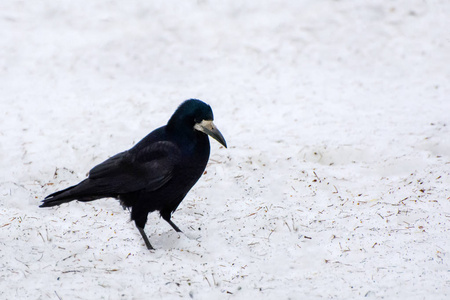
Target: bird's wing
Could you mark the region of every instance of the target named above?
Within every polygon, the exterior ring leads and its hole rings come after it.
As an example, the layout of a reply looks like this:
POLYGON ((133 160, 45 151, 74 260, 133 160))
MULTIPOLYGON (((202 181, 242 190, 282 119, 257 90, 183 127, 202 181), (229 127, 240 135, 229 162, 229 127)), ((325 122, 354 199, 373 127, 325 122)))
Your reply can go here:
POLYGON ((89 173, 89 179, 92 179, 98 189, 105 193, 126 193, 136 191, 141 189, 156 190, 161 187, 172 178, 174 167, 180 159, 180 151, 174 143, 166 141, 160 141, 141 148, 137 151, 126 151, 118 154, 110 158, 104 162, 94 167, 89 173))

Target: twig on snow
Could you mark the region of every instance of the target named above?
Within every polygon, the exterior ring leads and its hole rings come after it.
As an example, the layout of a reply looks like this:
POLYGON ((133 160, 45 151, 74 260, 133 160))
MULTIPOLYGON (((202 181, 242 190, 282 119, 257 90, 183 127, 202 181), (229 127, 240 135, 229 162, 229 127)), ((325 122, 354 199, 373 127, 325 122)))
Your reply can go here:
POLYGON ((57 298, 61 300, 62 299, 55 290, 54 292, 57 297, 57 298))
POLYGON ((321 182, 321 180, 318 176, 314 170, 313 173, 318 180, 320 184, 321 182))

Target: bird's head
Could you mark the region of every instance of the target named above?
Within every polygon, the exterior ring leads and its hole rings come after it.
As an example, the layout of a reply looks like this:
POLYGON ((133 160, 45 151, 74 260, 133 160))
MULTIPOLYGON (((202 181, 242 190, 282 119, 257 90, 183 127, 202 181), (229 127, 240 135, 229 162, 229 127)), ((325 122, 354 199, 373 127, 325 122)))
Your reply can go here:
POLYGON ((182 126, 186 128, 192 128, 197 131, 201 132, 210 136, 216 140, 226 148, 227 146, 225 139, 221 133, 213 123, 213 113, 211 107, 207 104, 199 100, 195 99, 190 99, 183 102, 177 109, 170 119, 168 123, 168 127, 174 127, 182 126))

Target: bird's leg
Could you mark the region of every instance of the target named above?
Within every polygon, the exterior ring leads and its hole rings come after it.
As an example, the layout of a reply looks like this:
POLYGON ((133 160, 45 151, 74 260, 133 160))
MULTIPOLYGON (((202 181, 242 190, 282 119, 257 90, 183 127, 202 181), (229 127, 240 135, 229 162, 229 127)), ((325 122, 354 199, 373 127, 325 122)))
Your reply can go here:
POLYGON ((176 232, 181 232, 182 234, 182 231, 169 219, 165 220, 169 223, 176 232))
POLYGON ((161 217, 171 225, 173 229, 177 232, 182 232, 171 220, 171 216, 169 212, 168 214, 166 213, 161 213, 161 217))
POLYGON ((183 232, 171 221, 170 214, 169 215, 165 214, 161 214, 162 218, 169 223, 176 232, 182 233, 187 237, 192 240, 199 240, 200 236, 191 235, 191 233, 187 234, 184 232, 183 232))
POLYGON ((146 245, 149 250, 154 250, 154 249, 150 243, 146 234, 143 228, 137 225, 136 226, 142 236, 142 238, 143 238, 146 245))
POLYGON ((138 209, 140 208, 132 205, 131 215, 131 219, 134 220, 135 224, 141 235, 146 245, 149 250, 154 250, 154 249, 150 243, 146 234, 144 230, 145 225, 147 221, 147 217, 148 213, 142 214, 142 210, 138 209))

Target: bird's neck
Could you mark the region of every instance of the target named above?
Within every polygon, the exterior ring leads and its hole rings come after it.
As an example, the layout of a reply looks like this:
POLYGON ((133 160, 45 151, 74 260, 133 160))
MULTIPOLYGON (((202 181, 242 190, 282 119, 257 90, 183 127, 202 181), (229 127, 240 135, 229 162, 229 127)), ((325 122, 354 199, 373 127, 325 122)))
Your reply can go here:
POLYGON ((187 152, 196 151, 202 151, 207 148, 209 150, 210 146, 208 136, 205 134, 196 130, 192 127, 184 124, 177 124, 177 122, 169 122, 166 127, 166 131, 168 135, 180 145, 183 150, 184 148, 187 152))

